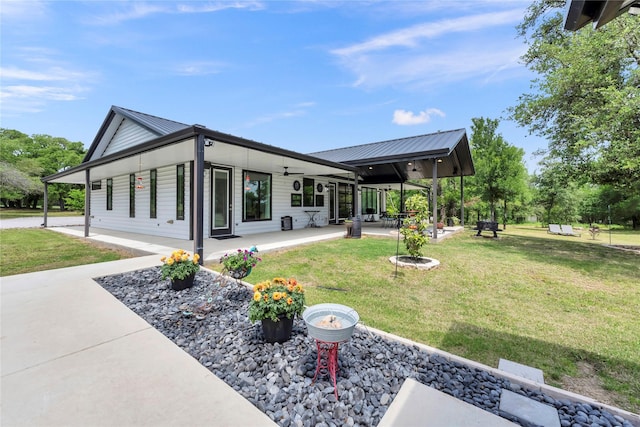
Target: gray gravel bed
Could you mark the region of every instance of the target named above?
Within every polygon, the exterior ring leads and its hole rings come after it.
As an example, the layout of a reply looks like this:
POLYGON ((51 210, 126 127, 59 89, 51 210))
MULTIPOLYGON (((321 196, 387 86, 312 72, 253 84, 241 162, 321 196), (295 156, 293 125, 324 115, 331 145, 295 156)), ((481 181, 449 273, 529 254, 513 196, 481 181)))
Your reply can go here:
POLYGON ((302 319, 295 319, 291 340, 281 344, 264 342, 260 325, 249 323, 247 312, 252 293, 242 285, 202 270, 196 276, 194 287, 183 291, 171 291, 169 280, 161 280, 159 266, 128 273, 94 279, 132 310, 187 352, 281 426, 377 426, 406 378, 411 378, 485 410, 527 427, 531 424, 500 412, 499 407, 501 389, 507 389, 555 407, 563 427, 621 426, 634 427, 628 420, 591 405, 556 399, 534 390, 529 390, 481 370, 448 360, 419 348, 388 340, 357 327, 350 341, 339 347, 338 400, 328 377, 312 382, 315 371, 317 354, 314 341, 306 335, 306 327, 302 319))

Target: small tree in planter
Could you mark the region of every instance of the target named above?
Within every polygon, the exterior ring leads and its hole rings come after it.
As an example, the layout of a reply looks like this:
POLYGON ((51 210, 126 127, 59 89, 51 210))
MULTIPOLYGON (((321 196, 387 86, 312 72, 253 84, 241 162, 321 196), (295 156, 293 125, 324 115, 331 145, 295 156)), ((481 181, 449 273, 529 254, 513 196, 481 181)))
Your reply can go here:
POLYGON ((420 194, 416 194, 408 199, 405 204, 407 210, 415 212, 415 215, 405 218, 403 222, 403 226, 400 231, 404 238, 405 245, 411 257, 415 259, 421 257, 422 246, 427 243, 428 239, 426 232, 428 224, 428 199, 420 194))

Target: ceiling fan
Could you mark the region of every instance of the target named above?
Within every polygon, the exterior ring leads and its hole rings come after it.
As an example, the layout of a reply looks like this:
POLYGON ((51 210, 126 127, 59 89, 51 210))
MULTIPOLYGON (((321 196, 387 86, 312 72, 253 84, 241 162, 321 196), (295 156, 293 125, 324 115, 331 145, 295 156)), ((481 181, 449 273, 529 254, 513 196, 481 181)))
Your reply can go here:
POLYGON ((296 175, 302 175, 305 174, 301 172, 299 173, 289 172, 287 166, 283 166, 284 170, 283 176, 296 175))

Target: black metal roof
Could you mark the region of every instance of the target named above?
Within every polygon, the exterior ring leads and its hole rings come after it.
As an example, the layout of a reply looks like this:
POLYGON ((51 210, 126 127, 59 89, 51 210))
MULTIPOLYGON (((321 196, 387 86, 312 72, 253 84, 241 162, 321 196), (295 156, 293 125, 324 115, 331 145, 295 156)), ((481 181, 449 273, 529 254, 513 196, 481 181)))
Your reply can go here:
POLYGON ((575 31, 592 22, 595 29, 599 28, 627 11, 632 7, 640 7, 640 0, 571 0, 566 14, 565 25, 565 30, 575 31))
POLYGON ((112 106, 81 165, 42 180, 48 181, 66 176, 88 168, 127 158, 131 156, 165 146, 199 134, 220 142, 311 163, 340 169, 346 172, 357 172, 363 184, 388 184, 403 183, 411 179, 433 178, 434 165, 437 165, 437 177, 467 176, 475 173, 465 129, 460 129, 379 142, 308 154, 303 154, 212 130, 200 125, 190 125, 116 106, 112 106), (158 136, 109 155, 92 158, 105 147, 99 148, 117 128, 114 124, 117 117, 126 117, 158 136))
POLYGON ((359 175, 363 178, 365 183, 403 182, 409 179, 433 178, 433 165, 437 162, 437 177, 445 177, 474 175, 475 173, 465 129, 454 130, 366 144, 312 153, 310 155, 332 161, 358 167, 359 175))
POLYGON ((190 125, 139 112, 121 107, 112 106, 112 110, 120 114, 133 120, 153 132, 158 134, 158 136, 164 136, 189 127, 190 125))

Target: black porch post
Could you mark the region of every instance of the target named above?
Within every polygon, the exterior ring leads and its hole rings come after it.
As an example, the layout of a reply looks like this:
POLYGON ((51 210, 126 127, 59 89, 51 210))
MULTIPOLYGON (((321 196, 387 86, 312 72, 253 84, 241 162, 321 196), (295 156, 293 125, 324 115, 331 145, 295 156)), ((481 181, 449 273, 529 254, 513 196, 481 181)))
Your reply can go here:
POLYGON ((437 171, 438 159, 433 158, 432 177, 432 209, 433 223, 432 228, 433 230, 432 235, 432 239, 437 239, 437 187, 437 179, 438 175, 437 171))
POLYGON ((460 202, 461 204, 461 216, 460 221, 461 219, 461 224, 464 228, 465 223, 464 204, 464 177, 462 174, 462 170, 461 173, 460 178, 461 198, 460 202))
POLYGON ((89 237, 90 215, 91 186, 90 183, 90 169, 85 169, 85 192, 84 221, 84 237, 89 237))
POLYGON ((360 205, 360 198, 358 194, 358 173, 354 172, 354 200, 353 204, 354 208, 353 219, 358 218, 360 214, 359 215, 360 209, 359 211, 360 205))
POLYGON ((46 229, 47 225, 48 213, 48 182, 44 182, 44 201, 43 212, 44 216, 43 221, 43 225, 46 229))
POLYGON ((203 218, 204 190, 204 143, 205 138, 203 134, 198 133, 194 143, 194 179, 193 188, 194 194, 192 198, 193 202, 192 210, 195 215, 194 217, 193 228, 194 254, 199 254, 199 263, 203 265, 203 227, 204 223, 203 218))

